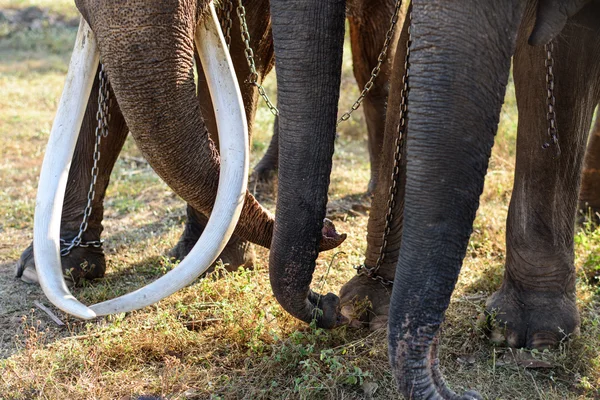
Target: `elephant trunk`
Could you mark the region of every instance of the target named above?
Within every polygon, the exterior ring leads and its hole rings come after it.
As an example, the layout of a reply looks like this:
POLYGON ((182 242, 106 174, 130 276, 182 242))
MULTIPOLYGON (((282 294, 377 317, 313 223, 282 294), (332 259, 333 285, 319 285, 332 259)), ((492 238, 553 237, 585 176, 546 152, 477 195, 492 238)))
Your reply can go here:
POLYGON ((392 294, 389 328, 389 357, 399 389, 409 399, 471 399, 480 397, 474 391, 459 397, 446 387, 439 369, 435 344, 437 333, 449 303, 466 251, 481 193, 509 74, 511 56, 515 47, 517 30, 523 11, 523 2, 515 0, 502 2, 467 0, 449 2, 441 0, 413 4, 412 42, 410 64, 408 110, 407 171, 405 198, 404 228, 397 271, 392 294))
POLYGON ((275 296, 284 309, 299 319, 309 323, 315 317, 318 326, 333 327, 339 323, 338 298, 331 293, 323 297, 309 290, 319 248, 319 240, 327 227, 323 228, 334 145, 341 70, 341 61, 345 16, 345 0, 324 1, 320 0, 292 1, 272 0, 271 6, 278 86, 279 122, 279 147, 278 196, 274 238, 271 248, 269 269, 271 285, 275 296))
MULTIPOLYGON (((196 88, 193 72, 194 46, 194 34, 200 14, 196 1, 181 1, 149 2, 139 0, 119 4, 96 1, 78 1, 77 5, 90 24, 96 35, 103 63, 108 72, 116 96, 131 133, 141 151, 159 176, 180 196, 195 208, 207 215, 211 213, 217 192, 220 158, 214 144, 210 139, 196 99, 196 88)), ((273 230, 273 217, 246 191, 243 209, 235 233, 247 240, 265 247, 269 247, 273 230)))

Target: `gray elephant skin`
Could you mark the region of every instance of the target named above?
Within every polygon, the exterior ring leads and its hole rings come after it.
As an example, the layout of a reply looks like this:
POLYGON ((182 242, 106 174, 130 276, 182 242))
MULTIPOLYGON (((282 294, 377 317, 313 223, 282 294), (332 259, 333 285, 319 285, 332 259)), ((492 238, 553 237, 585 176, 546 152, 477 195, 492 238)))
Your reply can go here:
MULTIPOLYGON (((455 1, 413 1, 409 104, 404 191, 404 217, 397 222, 395 242, 398 261, 388 278, 395 277, 389 312, 389 357, 400 392, 410 399, 462 399, 481 398, 473 391, 459 397, 445 385, 440 371, 436 348, 437 334, 462 265, 484 181, 513 55, 515 64, 515 82, 520 113, 515 186, 507 229, 507 262, 504 283, 487 304, 497 315, 498 323, 506 325, 506 340, 513 346, 547 347, 562 339, 564 334, 577 333, 579 318, 575 304, 573 256, 573 231, 583 154, 594 107, 600 98, 597 28, 600 20, 599 3, 584 1, 455 1), (553 145, 548 135, 547 92, 544 43, 553 42, 558 143, 553 145)), ((280 109, 280 158, 293 161, 279 167, 278 210, 270 256, 271 280, 275 296, 287 311, 307 322, 316 316, 318 326, 331 327, 348 321, 335 294, 320 296, 308 289, 317 254, 320 220, 324 215, 334 136, 343 30, 344 1, 271 1, 280 109), (314 87, 322 89, 314 99, 301 98, 297 92, 316 77, 323 77, 314 87), (296 270, 293 281, 283 272, 296 270), (316 61, 328 55, 329 64, 316 61)), ((403 49, 397 49, 388 114, 388 129, 397 130, 397 101, 403 49)))
MULTIPOLYGON (((347 16, 350 28, 354 71, 357 84, 361 90, 370 78, 372 70, 377 64, 386 37, 389 21, 394 13, 394 0, 381 0, 377 2, 377 12, 370 12, 368 1, 356 0, 348 4, 347 16)), ((90 179, 90 171, 93 163, 94 131, 97 124, 96 115, 98 83, 97 78, 88 105, 75 151, 73 166, 70 171, 61 224, 61 238, 68 241, 76 235, 83 217, 90 179)), ((99 171, 88 229, 83 236, 84 241, 100 241, 102 232, 103 203, 111 172, 129 131, 118 101, 111 91, 112 102, 110 112, 109 136, 101 142, 99 171)), ((378 179, 379 159, 383 137, 386 105, 392 61, 395 49, 393 45, 388 50, 375 84, 362 104, 366 116, 371 170, 369 190, 373 189, 378 179)), ((245 0, 246 18, 253 51, 258 82, 262 82, 274 65, 274 57, 268 0, 245 0)), ((249 70, 237 16, 232 16, 230 52, 244 101, 250 138, 259 98, 257 87, 248 83, 249 70)), ((69 254, 62 258, 63 269, 67 277, 76 282, 82 279, 95 279, 104 276, 106 268, 104 253, 102 247, 75 247, 69 254)), ((202 233, 208 220, 205 207, 204 212, 188 204, 185 228, 176 246, 169 254, 180 261, 188 254, 202 233)), ((255 238, 250 240, 234 234, 220 257, 226 267, 233 270, 242 265, 248 267, 253 266, 254 254, 250 241, 267 247, 271 244, 255 238)), ((212 141, 218 145, 215 117, 201 64, 196 62, 198 81, 198 105, 212 141)), ((276 122, 272 141, 265 155, 255 168, 254 175, 259 180, 269 180, 277 170, 278 160, 278 135, 276 122)), ((16 275, 27 282, 37 281, 31 244, 23 253, 16 267, 16 275)), ((270 225, 262 221, 268 231, 270 225)), ((237 8, 237 1, 233 0, 233 6, 237 8)))

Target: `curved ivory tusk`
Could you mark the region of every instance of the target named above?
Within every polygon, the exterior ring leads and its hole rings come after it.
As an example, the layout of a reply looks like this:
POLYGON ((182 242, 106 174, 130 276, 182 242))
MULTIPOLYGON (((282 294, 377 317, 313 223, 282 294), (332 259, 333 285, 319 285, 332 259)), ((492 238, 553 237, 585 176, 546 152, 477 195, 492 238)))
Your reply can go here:
POLYGON ((81 18, 78 32, 58 110, 52 128, 41 171, 36 202, 34 225, 34 257, 40 285, 48 299, 61 310, 84 319, 95 318, 95 313, 72 296, 65 283, 61 266, 60 247, 60 228, 62 209, 69 169, 96 72, 99 62, 99 55, 94 35, 86 21, 81 18))
POLYGON ((234 69, 219 26, 214 6, 211 1, 210 6, 210 17, 196 28, 195 41, 208 83, 217 121, 219 137, 221 161, 218 190, 214 207, 204 232, 192 250, 180 264, 167 274, 146 286, 126 295, 91 306, 92 310, 98 315, 104 315, 130 311, 153 304, 181 289, 190 283, 208 269, 222 251, 232 234, 240 215, 246 190, 249 159, 248 152, 248 134, 244 107, 234 69))

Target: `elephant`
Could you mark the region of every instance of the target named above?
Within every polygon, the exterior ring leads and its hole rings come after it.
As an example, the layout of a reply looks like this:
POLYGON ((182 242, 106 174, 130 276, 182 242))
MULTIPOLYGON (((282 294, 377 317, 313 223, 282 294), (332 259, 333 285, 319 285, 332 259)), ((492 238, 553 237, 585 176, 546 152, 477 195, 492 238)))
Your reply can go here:
MULTIPOLYGON (((372 194, 379 179, 380 156, 382 151, 384 125, 389 89, 389 81, 392 63, 395 51, 395 44, 399 34, 399 29, 394 30, 390 46, 385 55, 380 54, 385 42, 386 36, 395 8, 395 1, 380 1, 350 0, 347 5, 347 15, 352 51, 353 71, 359 90, 363 90, 373 75, 373 69, 377 67, 378 59, 383 55, 379 73, 374 84, 362 102, 368 133, 368 144, 370 167, 370 177, 367 189, 367 194, 372 194)), ((276 118, 272 137, 266 152, 254 169, 253 176, 260 181, 269 181, 273 178, 277 171, 279 144, 278 119, 276 118)))
MULTIPOLYGON (((573 229, 585 145, 594 107, 600 99, 597 28, 600 20, 600 4, 589 0, 491 1, 412 1, 412 26, 401 33, 392 78, 381 167, 390 170, 390 134, 398 135, 403 84, 405 47, 409 42, 408 109, 404 154, 399 163, 406 173, 397 174, 398 200, 391 203, 394 213, 385 254, 384 280, 394 280, 391 295, 384 293, 379 283, 360 276, 346 288, 347 298, 374 294, 382 304, 377 313, 388 314, 389 359, 400 392, 409 399, 480 399, 476 391, 457 396, 444 382, 437 357, 438 331, 458 277, 469 240, 498 123, 513 54, 516 93, 520 113, 515 184, 508 217, 506 270, 503 285, 488 301, 488 310, 495 313, 498 325, 505 325, 505 340, 512 346, 542 348, 556 344, 565 335, 576 334, 580 323, 575 300, 575 276, 573 264, 573 229), (388 296, 389 310, 382 306, 388 296)), ((269 269, 274 295, 286 311, 306 322, 313 320, 321 327, 334 327, 352 320, 335 294, 320 295, 310 290, 321 219, 324 214, 333 147, 343 25, 344 1, 285 2, 271 1, 280 110, 279 131, 279 159, 296 161, 280 165, 278 201, 269 269), (297 92, 310 83, 323 90, 308 104, 297 92), (296 270, 294 277, 277 272, 296 270), (311 77, 322 77, 316 86, 311 77), (328 54, 328 62, 316 63, 328 54)), ((378 257, 387 207, 386 198, 391 182, 380 181, 375 196, 369 223, 367 265, 378 257)))
MULTIPOLYGON (((513 194, 507 224, 507 253, 505 286, 488 301, 488 314, 497 316, 490 336, 514 347, 542 348, 553 346, 562 340, 565 334, 577 333, 579 326, 579 317, 575 302, 573 242, 573 228, 574 196, 579 191, 579 211, 584 213, 588 206, 594 212, 594 204, 600 204, 600 194, 597 189, 600 179, 595 166, 599 166, 600 143, 596 136, 600 134, 600 119, 593 125, 586 151, 581 149, 581 143, 587 143, 589 122, 595 106, 588 105, 595 100, 588 97, 576 98, 578 92, 568 91, 569 96, 584 103, 585 107, 568 104, 564 107, 573 119, 561 123, 561 134, 578 145, 569 143, 567 155, 578 155, 566 165, 557 165, 566 175, 559 179, 531 173, 534 168, 542 168, 542 165, 533 165, 528 159, 536 149, 528 131, 543 131, 547 120, 532 111, 539 111, 546 98, 539 95, 540 89, 533 84, 524 85, 522 81, 540 73, 539 65, 534 63, 540 51, 519 40, 516 49, 514 71, 519 107, 519 134, 517 167, 513 194), (550 267, 538 273, 554 276, 557 285, 564 283, 569 300, 563 302, 564 310, 543 311, 551 314, 553 318, 545 318, 545 334, 534 338, 524 332, 524 322, 512 320, 511 316, 522 314, 521 310, 511 310, 506 297, 516 297, 532 308, 532 303, 540 303, 528 314, 541 315, 536 309, 548 307, 552 302, 545 300, 526 300, 524 295, 506 294, 515 291, 536 291, 535 284, 530 282, 510 283, 514 281, 544 279, 536 276, 535 269, 555 262, 559 265, 554 268, 550 267), (559 211, 543 212, 539 210, 549 193, 537 197, 533 195, 541 183, 565 197, 559 211), (554 213, 564 218, 541 229, 538 222, 532 222, 522 215, 535 213, 548 220, 555 220, 554 213), (527 263, 534 269, 525 271, 527 263), (516 285, 518 289, 508 289, 509 285, 516 285), (554 245, 557 240, 561 246, 554 245)), ((341 289, 342 312, 354 326, 368 325, 373 331, 387 325, 392 283, 395 275, 402 234, 402 216, 404 203, 400 201, 394 206, 392 214, 399 216, 390 226, 384 261, 378 271, 383 280, 390 283, 387 287, 365 275, 357 275, 341 289), (359 300, 370 299, 371 308, 357 316, 353 299, 359 300)), ((379 173, 389 179, 377 189, 369 221, 368 243, 364 265, 371 269, 377 264, 382 243, 383 228, 387 210, 388 192, 391 185, 389 166, 393 157, 394 137, 389 135, 384 138, 384 148, 389 150, 382 155, 383 170, 379 173)), ((577 87, 579 77, 561 69, 554 73, 556 80, 567 81, 566 85, 577 87)), ((563 64, 572 62, 573 52, 554 51, 554 62, 563 64)), ((398 197, 403 199, 405 180, 400 179, 397 183, 400 193, 398 197)), ((531 27, 524 23, 519 33, 524 38, 531 27)), ((592 67, 595 60, 585 58, 581 63, 586 67, 592 67)), ((392 131, 399 122, 390 117, 388 129, 392 131)), ((402 169, 406 168, 406 158, 402 154, 402 169)), ((400 106, 391 99, 389 108, 400 106)))
MULTIPOLYGON (((97 102, 95 96, 99 82, 96 78, 75 151, 74 160, 68 181, 61 225, 61 237, 68 241, 77 235, 84 213, 93 162, 94 134, 97 102)), ((349 4, 347 12, 352 42, 354 73, 358 85, 362 88, 370 78, 372 69, 376 66, 386 37, 389 22, 395 10, 393 1, 379 1, 380 13, 368 13, 365 0, 355 0, 349 4)), ((87 229, 83 236, 84 243, 101 243, 104 198, 112 170, 129 130, 117 101, 111 103, 109 136, 101 142, 99 166, 96 187, 87 229)), ((369 135, 369 152, 371 160, 371 175, 369 189, 377 182, 378 155, 381 151, 389 78, 395 47, 389 46, 376 82, 363 102, 369 135)), ((244 0, 251 47, 255 54, 254 59, 258 83, 262 82, 274 65, 273 45, 270 27, 269 1, 265 0, 244 0)), ((239 40, 241 34, 239 21, 233 16, 230 29, 231 43, 230 52, 244 101, 250 139, 257 107, 258 93, 256 86, 248 83, 248 69, 244 42, 239 40)), ((106 265, 102 247, 90 245, 86 247, 74 247, 62 260, 64 274, 75 282, 85 279, 95 279, 104 276, 106 265)), ((176 246, 170 251, 170 255, 181 260, 189 253, 202 233, 208 221, 207 216, 188 204, 186 209, 187 219, 183 232, 176 246)), ((220 257, 228 269, 236 269, 241 265, 249 267, 253 264, 254 254, 250 242, 234 234, 220 257)), ((201 100, 210 97, 200 62, 196 62, 199 78, 199 106, 212 141, 218 144, 217 129, 214 111, 210 102, 201 100)), ((22 254, 16 266, 16 276, 27 282, 37 281, 32 244, 22 254)), ((265 155, 255 168, 254 175, 262 179, 271 174, 277 163, 277 128, 272 141, 265 155)), ((223 25, 226 19, 225 12, 221 11, 220 19, 223 25)), ((394 44, 399 32, 395 32, 390 41, 394 44)))
MULTIPOLYGON (((90 173, 93 163, 94 141, 94 131, 96 126, 97 94, 99 81, 96 77, 74 154, 73 168, 71 168, 66 191, 61 224, 61 237, 68 241, 77 235, 84 213, 91 178, 90 173)), ((102 231, 103 203, 112 170, 129 131, 129 130, 111 87, 110 119, 107 138, 101 142, 100 151, 99 170, 96 183, 96 195, 91 204, 91 212, 87 229, 83 236, 85 242, 99 243, 102 231)), ((260 82, 273 66, 273 55, 269 16, 263 12, 268 9, 268 0, 247 0, 248 7, 247 16, 251 40, 250 44, 261 56, 255 58, 255 66, 260 82)), ((66 275, 77 283, 82 279, 93 279, 103 277, 106 267, 104 253, 101 247, 74 247, 69 254, 62 258, 63 269, 66 275)), ((230 50, 245 107, 249 137, 251 137, 253 122, 256 111, 258 93, 255 87, 247 84, 248 69, 243 44, 240 40, 231 40, 230 50)), ((184 230, 179 241, 171 253, 176 258, 183 259, 190 251, 203 231, 208 219, 204 213, 187 204, 187 219, 184 230)), ((198 108, 210 133, 213 143, 218 144, 216 121, 212 105, 208 100, 210 96, 201 64, 196 57, 196 65, 198 78, 198 108)), ((251 265, 253 261, 253 254, 248 241, 235 234, 220 256, 223 262, 232 266, 251 265)), ((16 266, 16 275, 27 282, 37 281, 32 244, 22 254, 16 266)), ((241 36, 239 24, 231 24, 231 34, 235 39, 241 36)), ((270 240, 264 240, 263 245, 268 246, 270 240)))
MULTIPOLYGON (((243 102, 224 43, 215 22, 217 18, 212 3, 187 1, 123 3, 80 0, 76 2, 82 18, 65 86, 51 133, 41 172, 36 205, 33 248, 39 282, 47 297, 60 309, 83 319, 140 308, 157 301, 191 282, 213 262, 233 232, 243 239, 269 248, 273 232, 273 218, 245 189, 248 168, 247 149, 248 134, 243 102), (82 304, 70 294, 63 277, 59 249, 60 220, 68 174, 78 174, 70 166, 78 134, 84 128, 85 105, 96 99, 91 93, 99 58, 110 80, 114 97, 112 107, 123 119, 115 118, 108 123, 122 128, 126 124, 141 151, 155 171, 169 186, 195 209, 211 217, 202 235, 188 257, 175 269, 151 284, 125 296, 89 307, 82 304), (215 112, 221 152, 217 151, 201 115, 193 71, 195 48, 203 66, 215 112)), ((324 224, 320 250, 335 248, 346 236, 337 234, 331 224, 324 224)))

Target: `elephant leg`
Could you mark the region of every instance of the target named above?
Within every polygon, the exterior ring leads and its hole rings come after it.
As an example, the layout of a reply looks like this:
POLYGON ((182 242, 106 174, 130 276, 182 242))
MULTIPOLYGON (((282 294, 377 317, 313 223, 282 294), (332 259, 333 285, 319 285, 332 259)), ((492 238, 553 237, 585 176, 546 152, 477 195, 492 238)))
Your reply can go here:
MULTIPOLYGON (((274 63, 274 56, 270 26, 269 1, 261 0, 245 0, 244 4, 246 8, 246 17, 251 41, 250 45, 255 52, 255 64, 260 83, 272 68, 274 63)), ((235 10, 237 0, 232 0, 234 4, 234 10, 231 14, 232 19, 230 52, 244 103, 248 126, 248 131, 251 139, 253 123, 255 118, 258 99, 258 92, 255 86, 248 83, 249 71, 246 57, 244 44, 241 39, 240 22, 235 10)), ((188 204, 186 211, 187 219, 184 230, 178 242, 169 254, 176 259, 182 260, 191 250, 204 230, 208 218, 188 204)), ((254 252, 249 242, 243 240, 235 233, 219 258, 233 270, 240 266, 252 267, 254 256, 254 252)), ((211 101, 206 101, 209 97, 209 91, 201 64, 196 55, 196 65, 198 73, 198 97, 201 111, 208 129, 211 139, 218 145, 217 127, 214 111, 211 101)))
MULTIPOLYGON (((181 260, 191 251, 204 230, 208 222, 208 218, 188 204, 186 212, 187 214, 187 219, 184 230, 175 248, 170 252, 170 256, 174 257, 181 260)), ((225 265, 227 270, 232 271, 236 270, 240 265, 249 268, 253 267, 255 254, 253 248, 249 242, 240 238, 239 236, 233 235, 218 259, 225 265)), ((214 264, 207 272, 211 272, 214 268, 214 264)))
MULTIPOLYGON (((91 178, 95 140, 95 131, 98 124, 96 114, 98 107, 98 93, 99 81, 97 73, 90 96, 76 146, 73 161, 70 169, 63 207, 61 222, 61 238, 68 242, 78 234, 84 215, 91 178)), ((109 111, 110 115, 108 136, 101 141, 97 180, 95 187, 95 196, 92 202, 92 210, 89 217, 87 230, 82 236, 83 241, 99 241, 102 233, 103 203, 111 173, 128 133, 128 129, 115 97, 111 90, 110 96, 111 100, 109 111)), ((93 279, 102 277, 105 272, 105 259, 102 247, 74 247, 70 253, 62 258, 62 266, 65 276, 76 282, 82 279, 93 279)), ((16 276, 29 283, 37 282, 32 243, 23 252, 16 266, 16 276)))
MULTIPOLYGON (((408 24, 404 24, 393 63, 398 66, 391 78, 391 92, 395 94, 390 97, 382 147, 380 158, 379 175, 375 189, 368 223, 366 256, 364 264, 369 268, 374 268, 380 256, 385 228, 386 218, 389 208, 390 189, 394 183, 393 169, 401 115, 401 90, 403 86, 404 64, 406 55, 408 36, 408 24)), ((372 330, 387 326, 387 321, 392 287, 363 275, 356 275, 342 287, 340 294, 343 315, 350 320, 353 327, 368 323, 372 330)), ((402 232, 402 228, 406 174, 406 146, 403 146, 400 162, 399 174, 395 177, 397 190, 392 208, 392 218, 389 225, 389 232, 386 236, 386 245, 381 266, 376 273, 387 281, 392 282, 394 278, 398 259, 402 232)), ((402 140, 406 140, 405 134, 402 140)))
POLYGON ((278 166, 279 156, 279 140, 278 117, 275 117, 273 132, 272 137, 266 152, 254 169, 253 174, 255 179, 259 182, 271 182, 276 175, 278 166))
POLYGON ((579 209, 584 218, 588 217, 596 224, 600 223, 600 116, 598 116, 594 127, 590 136, 584 161, 584 165, 582 175, 582 181, 579 196, 579 209))
MULTIPOLYGON (((588 12, 570 21, 553 44, 556 115, 560 153, 554 144, 542 150, 542 143, 549 141, 546 96, 546 70, 542 65, 548 54, 543 48, 528 46, 522 36, 514 58, 514 75, 519 114, 515 181, 509 211, 506 236, 507 252, 504 280, 500 289, 488 300, 487 311, 496 318, 491 339, 505 342, 514 347, 544 348, 556 345, 567 336, 578 332, 580 320, 576 304, 574 256, 574 225, 577 208, 581 168, 594 108, 598 101, 600 85, 598 80, 599 68, 594 63, 600 51, 596 38, 586 31, 588 12)), ((600 7, 595 7, 596 18, 600 17, 600 7)))
MULTIPOLYGON (((356 0, 349 1, 348 16, 351 42, 354 77, 361 92, 371 77, 373 69, 377 66, 380 53, 383 47, 395 8, 395 0, 379 0, 373 1, 356 0)), ((374 193, 379 178, 380 162, 384 138, 386 107, 390 87, 389 83, 395 52, 395 46, 400 30, 397 26, 394 35, 379 73, 371 89, 364 99, 362 105, 366 121, 368 134, 368 143, 371 173, 368 189, 368 193, 374 193)))

